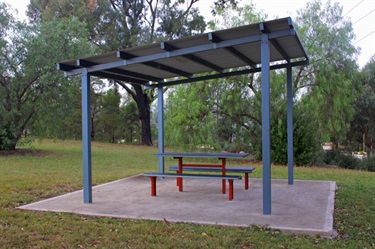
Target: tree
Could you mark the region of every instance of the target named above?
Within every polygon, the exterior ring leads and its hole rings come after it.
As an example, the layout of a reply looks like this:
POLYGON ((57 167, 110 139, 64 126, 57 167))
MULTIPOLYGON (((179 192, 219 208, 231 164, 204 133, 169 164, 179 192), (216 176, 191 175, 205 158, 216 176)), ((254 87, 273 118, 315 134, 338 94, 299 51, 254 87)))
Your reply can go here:
MULTIPOLYGON (((5 101, 1 101, 0 110, 1 125, 0 130, 0 149, 5 150, 14 150, 24 131, 32 126, 38 118, 38 114, 47 108, 61 104, 60 100, 65 99, 65 94, 59 91, 71 85, 72 80, 66 81, 57 75, 54 63, 62 58, 73 57, 80 55, 87 54, 91 46, 85 46, 86 36, 83 24, 73 20, 41 26, 30 26, 25 23, 18 22, 10 13, 10 8, 4 4, 0 4, 0 31, 1 29, 0 46, 1 75, 0 82, 0 98, 5 101)), ((44 115, 48 116, 49 112, 44 115)))
POLYGON ((355 144, 356 150, 360 150, 361 147, 363 151, 367 151, 367 148, 373 148, 374 143, 375 139, 375 126, 373 125, 375 122, 375 58, 375 54, 361 71, 361 76, 360 93, 357 98, 354 104, 355 114, 351 122, 351 126, 348 135, 350 142, 355 144))
POLYGON ((298 12, 299 16, 296 18, 296 22, 300 36, 310 58, 310 64, 299 68, 295 76, 294 87, 295 91, 304 89, 301 93, 307 93, 306 103, 317 121, 319 125, 319 130, 322 135, 321 139, 331 141, 337 146, 339 142, 344 140, 353 114, 353 102, 356 96, 356 78, 357 66, 354 59, 358 51, 352 43, 354 36, 351 22, 342 15, 342 8, 338 3, 332 4, 328 1, 324 7, 320 1, 314 1, 298 12))
POLYGON ((129 101, 128 103, 124 104, 121 108, 121 117, 122 129, 121 134, 122 134, 125 141, 129 143, 133 143, 137 141, 139 143, 141 135, 141 128, 140 126, 138 110, 135 102, 133 101, 129 101))
POLYGON ((100 127, 102 137, 108 141, 114 143, 120 138, 120 134, 119 134, 121 122, 120 115, 120 110, 121 96, 116 88, 114 89, 109 89, 106 93, 101 99, 101 107, 99 127, 100 127))
MULTIPOLYGON (((260 118, 261 114, 259 85, 255 80, 255 76, 251 74, 202 82, 176 87, 170 92, 166 106, 166 138, 169 145, 182 144, 194 149, 198 145, 233 151, 238 151, 244 149, 248 150, 251 145, 249 141, 253 142, 253 138, 257 136, 257 129, 261 124, 260 118), (182 106, 185 108, 178 108, 182 106)), ((242 7, 238 7, 233 10, 229 9, 216 9, 218 16, 210 25, 211 29, 230 28, 230 24, 237 26, 258 22, 264 18, 264 16, 255 12, 252 5, 242 7)))
MULTIPOLYGON (((122 49, 149 43, 160 40, 171 39, 203 32, 205 28, 205 23, 202 16, 200 16, 198 10, 192 7, 199 0, 179 1, 130 0, 90 1, 89 7, 85 1, 77 0, 50 1, 38 0, 31 0, 28 10, 28 17, 35 21, 46 21, 55 18, 61 18, 69 16, 76 16, 82 21, 88 21, 90 33, 89 37, 91 41, 99 47, 101 51, 121 50, 122 49)), ((150 106, 156 97, 156 95, 153 90, 146 91, 143 86, 125 84, 130 82, 116 82, 121 86, 131 95, 137 104, 139 116, 142 126, 142 144, 148 145, 152 145, 150 118, 150 106)))

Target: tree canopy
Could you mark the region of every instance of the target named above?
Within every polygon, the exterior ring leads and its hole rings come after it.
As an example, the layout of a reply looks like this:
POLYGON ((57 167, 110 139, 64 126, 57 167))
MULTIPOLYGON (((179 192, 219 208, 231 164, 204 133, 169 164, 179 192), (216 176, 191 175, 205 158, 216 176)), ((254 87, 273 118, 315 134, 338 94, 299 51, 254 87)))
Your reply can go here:
MULTIPOLYGON (((1 31, 0 46, 1 52, 0 57, 1 65, 0 98, 4 100, 0 107, 1 128, 0 137, 0 149, 14 149, 22 134, 27 131, 36 120, 39 115, 51 105, 60 104, 59 99, 63 100, 66 93, 64 90, 69 84, 69 80, 62 79, 62 76, 56 73, 54 62, 69 57, 86 55, 90 54, 91 47, 87 42, 87 35, 84 31, 84 24, 75 20, 63 20, 42 25, 29 25, 19 21, 11 14, 10 9, 7 5, 2 3, 0 6, 0 27, 1 31)), ((43 115, 48 117, 49 112, 43 113, 43 115)))

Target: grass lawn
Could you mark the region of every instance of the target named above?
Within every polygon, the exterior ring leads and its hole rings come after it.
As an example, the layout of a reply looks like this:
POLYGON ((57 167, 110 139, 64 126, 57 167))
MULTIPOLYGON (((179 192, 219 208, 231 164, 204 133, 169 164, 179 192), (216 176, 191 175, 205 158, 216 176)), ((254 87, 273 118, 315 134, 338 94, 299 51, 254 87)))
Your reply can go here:
MULTIPOLYGON (((176 223, 91 217, 62 213, 47 213, 16 210, 15 207, 77 190, 82 188, 81 141, 68 141, 60 142, 44 141, 34 144, 34 148, 44 152, 20 156, 5 156, 0 153, 0 248, 369 248, 375 248, 375 173, 331 168, 305 167, 295 167, 295 179, 322 180, 336 181, 338 188, 335 201, 334 227, 339 234, 337 239, 327 239, 302 235, 290 235, 277 231, 255 226, 244 228, 205 226, 176 223)), ((96 185, 133 175, 155 170, 157 166, 157 158, 153 156, 157 149, 148 147, 98 143, 94 142, 92 150, 93 174, 93 184, 96 185)), ((272 166, 272 178, 287 178, 287 168, 283 166, 272 166)), ((251 177, 261 178, 261 165, 253 165, 250 161, 240 160, 234 164, 251 165, 257 168, 251 177)), ((175 163, 172 159, 166 159, 167 166, 175 163)))

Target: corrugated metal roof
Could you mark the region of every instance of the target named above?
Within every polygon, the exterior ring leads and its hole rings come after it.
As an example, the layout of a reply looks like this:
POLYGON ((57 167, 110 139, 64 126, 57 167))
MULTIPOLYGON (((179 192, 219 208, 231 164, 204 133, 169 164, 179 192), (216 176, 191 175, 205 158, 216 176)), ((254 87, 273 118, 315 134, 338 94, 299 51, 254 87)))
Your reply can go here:
POLYGON ((308 56, 305 51, 292 22, 291 18, 284 18, 275 20, 197 35, 180 39, 131 48, 120 51, 115 51, 85 58, 58 63, 58 69, 65 71, 65 76, 77 75, 88 69, 90 75, 111 79, 124 81, 135 84, 154 85, 152 86, 191 82, 206 79, 200 74, 214 72, 208 78, 218 78, 230 75, 255 72, 260 71, 261 55, 261 44, 262 36, 267 35, 269 40, 270 48, 270 61, 280 64, 272 68, 281 68, 290 65, 294 66, 308 63, 308 56))

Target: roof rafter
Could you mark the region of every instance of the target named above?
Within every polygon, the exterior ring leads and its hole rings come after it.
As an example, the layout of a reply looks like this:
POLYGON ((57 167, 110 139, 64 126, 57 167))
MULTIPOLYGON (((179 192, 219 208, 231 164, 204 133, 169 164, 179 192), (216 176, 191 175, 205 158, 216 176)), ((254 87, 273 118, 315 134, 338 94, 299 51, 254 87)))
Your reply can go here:
MULTIPOLYGON (((224 69, 212 63, 198 57, 194 55, 190 54, 185 54, 187 55, 183 55, 183 57, 195 62, 202 65, 212 69, 220 73, 221 73, 225 70, 224 69)), ((167 51, 173 51, 179 49, 174 46, 166 42, 162 42, 161 45, 161 49, 167 51)))
MULTIPOLYGON (((214 74, 202 76, 200 76, 188 79, 183 79, 172 81, 160 83, 152 85, 147 86, 149 87, 160 87, 169 86, 187 83, 191 83, 201 81, 214 79, 233 76, 241 75, 245 74, 256 73, 261 72, 262 68, 252 68, 250 69, 245 69, 234 71, 225 72, 221 74, 214 74)), ((270 70, 275 70, 285 68, 289 66, 294 67, 299 66, 306 65, 310 62, 307 60, 303 60, 305 61, 299 61, 288 63, 278 64, 270 66, 270 70)))
MULTIPOLYGON (((117 74, 126 76, 132 79, 134 78, 136 80, 152 81, 157 82, 163 82, 163 79, 155 77, 149 76, 150 75, 141 74, 136 72, 132 72, 130 71, 117 68, 112 68, 114 69, 110 69, 104 70, 110 72, 117 74)), ((95 66, 100 64, 96 63, 81 59, 78 59, 77 62, 77 66, 82 67, 90 67, 95 66)))
MULTIPOLYGON (((140 63, 157 69, 162 70, 183 76, 187 78, 191 78, 192 76, 193 75, 189 73, 163 64, 152 61, 149 61, 140 63)), ((131 59, 136 58, 138 57, 128 53, 126 53, 122 51, 118 51, 117 53, 117 57, 123 59, 131 59)))
MULTIPOLYGON (((290 62, 290 58, 291 59, 282 47, 278 41, 274 39, 270 39, 270 42, 283 57, 287 62, 290 62)), ((262 33, 271 33, 269 29, 267 28, 265 23, 260 23, 260 29, 262 33)))
MULTIPOLYGON (((239 59, 251 66, 251 67, 256 68, 256 63, 251 60, 246 56, 240 52, 236 49, 232 47, 226 47, 225 49, 231 53, 239 59)), ((214 43, 220 42, 223 40, 218 37, 218 36, 211 32, 212 33, 208 33, 208 40, 214 43)))

